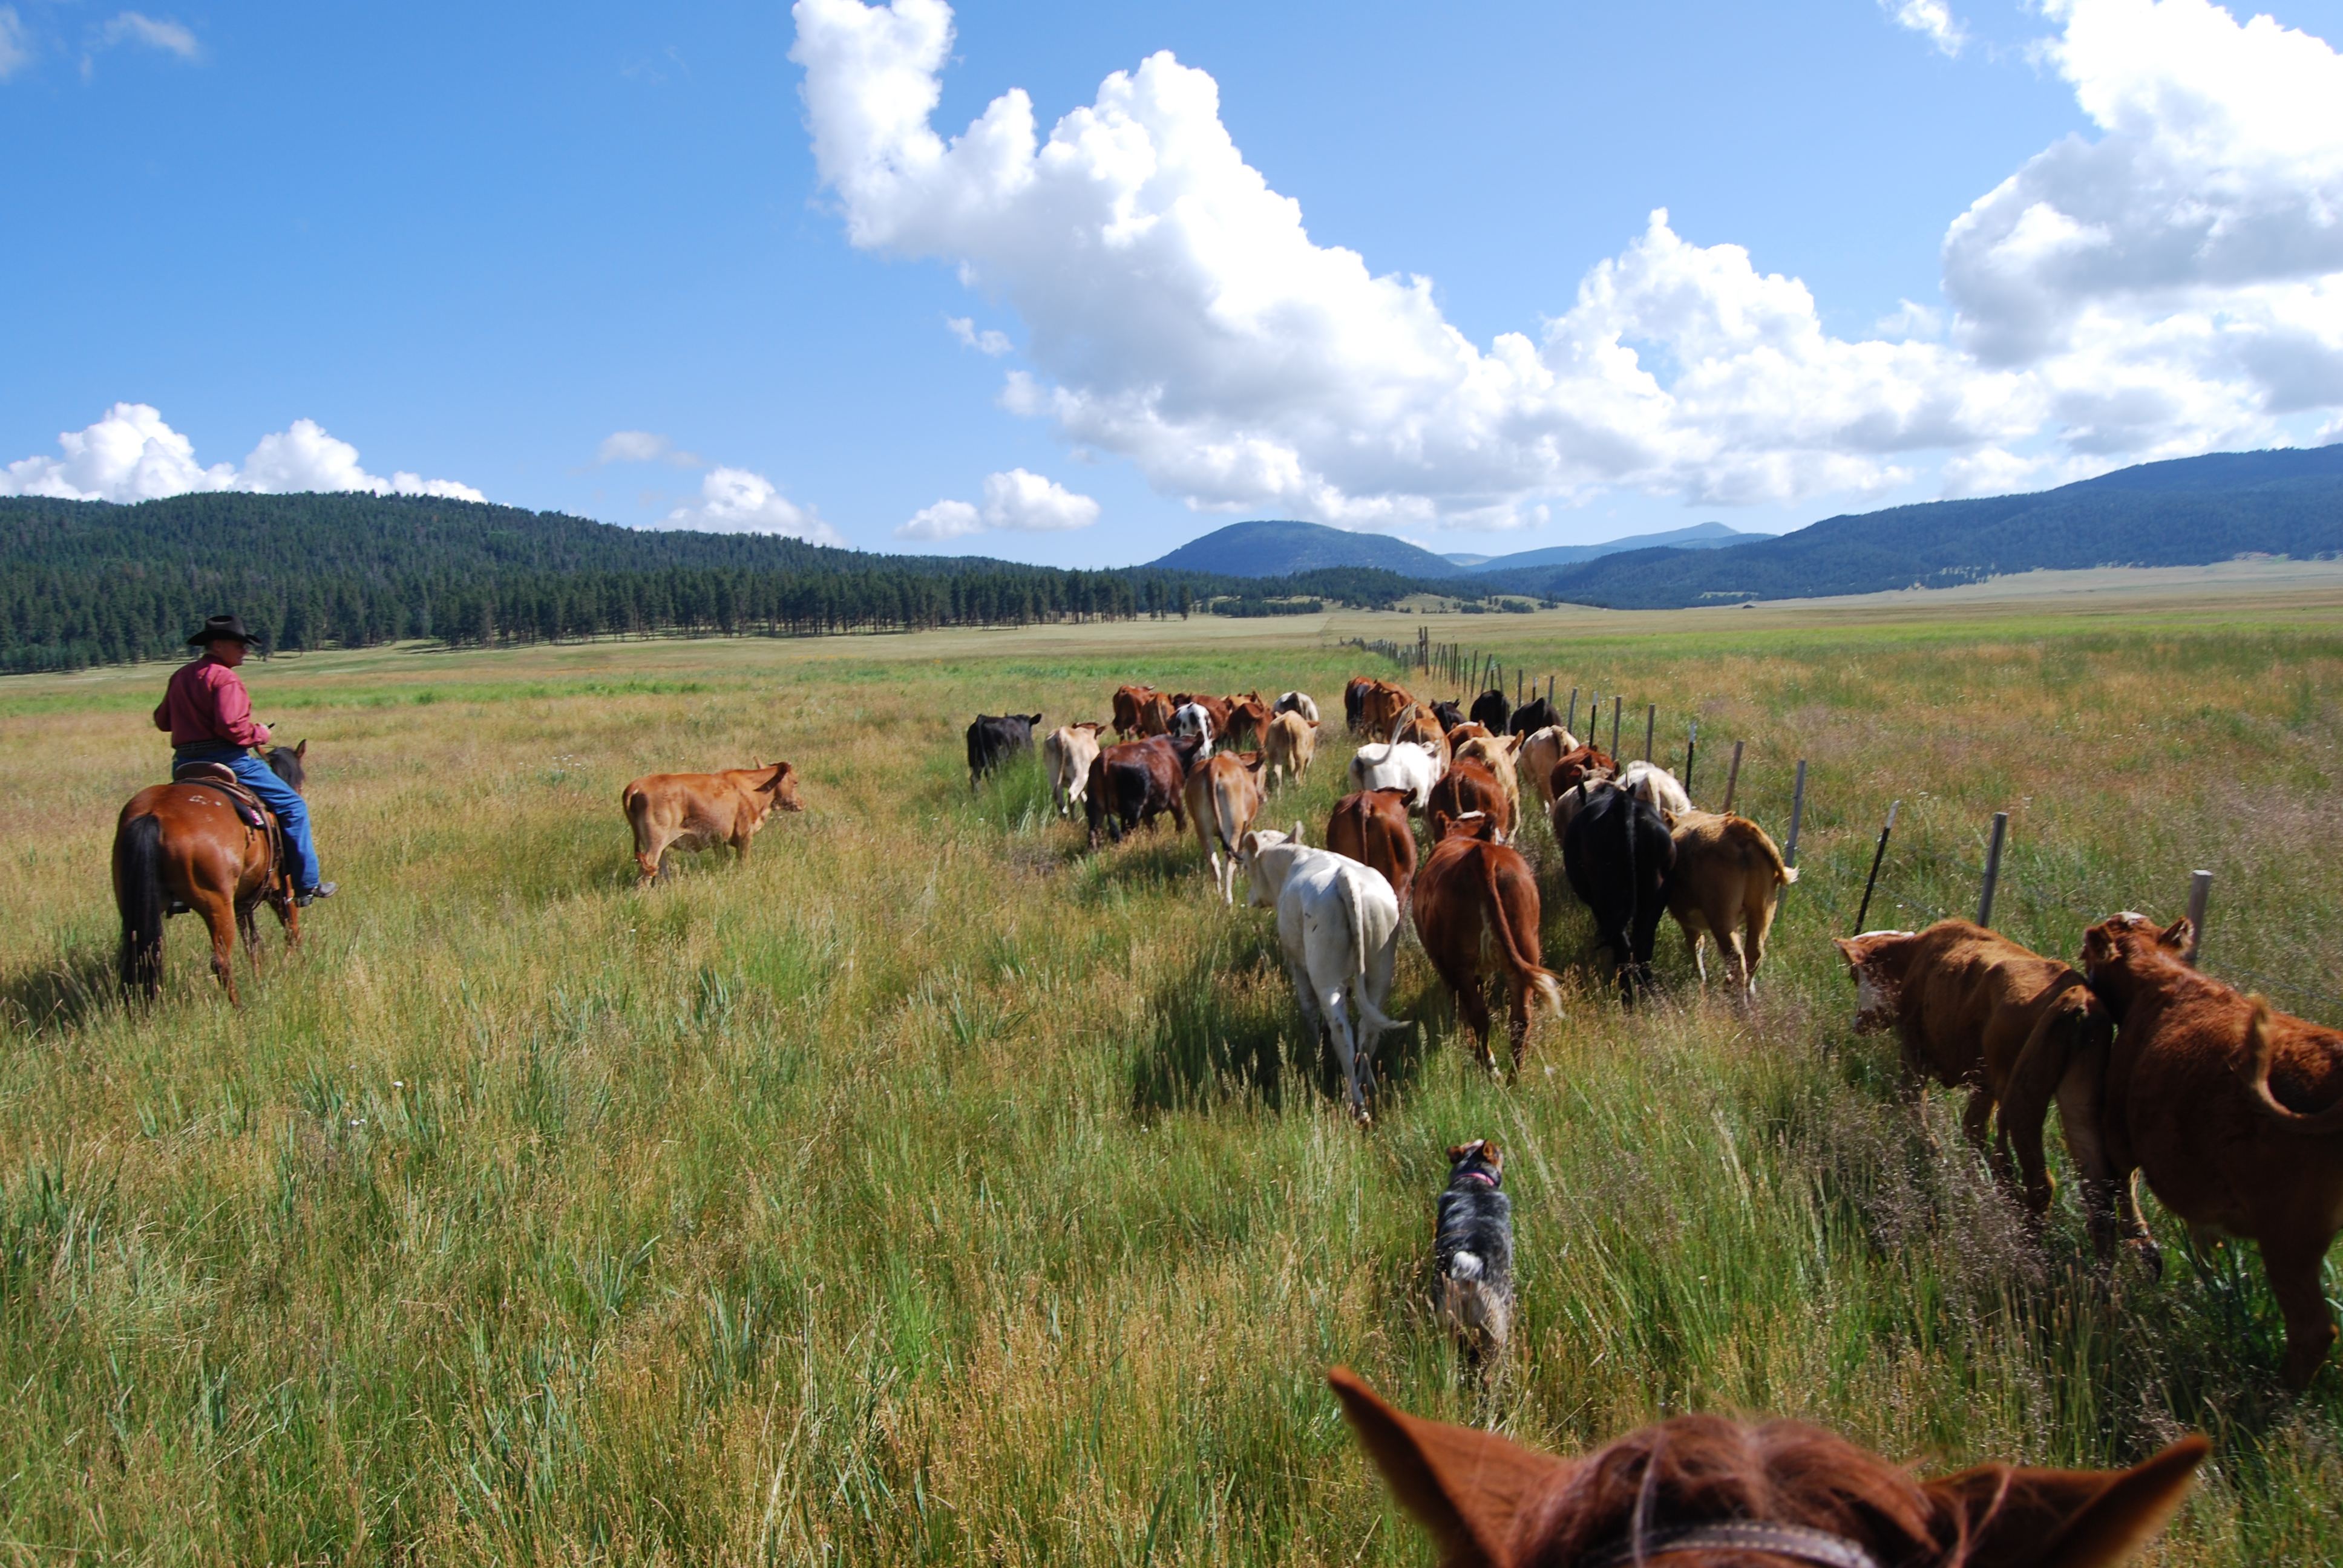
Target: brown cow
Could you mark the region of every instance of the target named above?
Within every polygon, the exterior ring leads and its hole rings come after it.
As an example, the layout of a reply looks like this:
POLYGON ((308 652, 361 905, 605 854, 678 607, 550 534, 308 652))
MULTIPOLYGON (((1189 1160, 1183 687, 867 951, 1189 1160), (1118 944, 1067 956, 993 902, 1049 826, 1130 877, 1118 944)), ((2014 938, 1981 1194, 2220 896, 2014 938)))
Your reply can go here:
POLYGON ((1361 676, 1353 678, 1345 684, 1344 701, 1347 728, 1355 733, 1364 729, 1363 705, 1365 695, 1376 683, 1373 678, 1361 676))
MULTIPOLYGON (((1396 684, 1373 679, 1363 695, 1361 707, 1361 726, 1367 733, 1380 739, 1388 739, 1394 725, 1416 700, 1396 684)), ((1436 720, 1427 720, 1437 732, 1436 720)))
POLYGON ((1167 695, 1158 692, 1152 693, 1140 704, 1138 714, 1138 732, 1143 738, 1169 736, 1174 706, 1167 695))
POLYGON ((1710 1568, 1723 1564, 1896 1564, 1899 1568, 2117 1568, 2156 1535, 2185 1498, 2210 1442, 2189 1435, 2127 1472, 2077 1472, 1990 1463, 1927 1482, 1825 1430, 1780 1419, 1756 1424, 1705 1414, 1675 1415, 1579 1459, 1553 1458, 1483 1429, 1414 1418, 1385 1403, 1352 1372, 1337 1366, 1327 1374, 1354 1433, 1401 1503, 1435 1540, 1444 1568, 1564 1563, 1605 1567, 1710 1568))
POLYGON ((1453 994, 1484 1066, 1495 1069, 1488 1043, 1490 1013, 1482 988, 1485 974, 1500 973, 1508 983, 1511 1000, 1509 1019, 1513 1071, 1518 1072, 1528 1027, 1531 995, 1543 996, 1558 1012, 1563 1000, 1557 977, 1541 966, 1539 899, 1534 876, 1519 852, 1487 837, 1494 823, 1477 814, 1453 820, 1416 878, 1413 916, 1423 945, 1434 968, 1453 994))
POLYGON ((2343 1221, 2343 1032, 2273 1011, 2261 1000, 2193 970, 2182 958, 2193 933, 2186 919, 2161 932, 2142 916, 2127 911, 2089 930, 2083 940, 2083 967, 2092 989, 2116 1016, 2119 1030, 2107 1086, 2103 1128, 2114 1172, 2121 1180, 2138 1168, 2157 1197, 2203 1241, 2221 1232, 2258 1241, 2270 1288, 2285 1317, 2288 1344, 2281 1374, 2291 1388, 2306 1387, 2326 1359, 2338 1333, 2321 1290, 2321 1264, 2343 1221))
MULTIPOLYGON (((1485 726, 1468 719, 1455 724, 1444 726, 1443 731, 1453 749, 1461 745, 1468 739, 1491 738, 1492 733, 1485 726)), ((1440 716, 1435 712, 1435 718, 1440 716)))
POLYGON ((1550 813, 1556 793, 1552 782, 1552 769, 1564 755, 1577 749, 1579 742, 1566 729, 1555 725, 1534 732, 1523 739, 1515 760, 1518 773, 1528 778, 1540 797, 1543 809, 1550 813))
POLYGON ((1317 733, 1316 725, 1296 711, 1281 712, 1270 720, 1264 743, 1270 777, 1272 784, 1281 779, 1299 779, 1307 770, 1314 758, 1317 733))
POLYGON ((1200 760, 1189 770, 1182 791, 1186 811, 1225 903, 1233 904, 1233 885, 1238 873, 1237 847, 1262 807, 1262 752, 1241 753, 1221 752, 1200 760))
POLYGON ((1169 736, 1153 736, 1141 740, 1118 743, 1102 749, 1092 760, 1083 802, 1091 848, 1096 849, 1102 827, 1118 844, 1125 833, 1142 825, 1151 829, 1157 815, 1169 810, 1178 831, 1186 830, 1182 786, 1201 749, 1200 744, 1169 736))
POLYGON ((1965 1135, 1981 1154, 1987 1153, 1986 1127, 1999 1107, 1999 1139, 1992 1153, 1997 1174, 2008 1181, 2008 1152, 2015 1147, 2026 1211, 2036 1221, 2046 1211, 2053 1191, 2043 1150, 2043 1126, 2052 1099, 2058 1102, 2069 1151, 2085 1182, 2085 1205, 2098 1246, 2107 1251, 2118 1234, 2153 1251, 2136 1213, 2129 1181, 2115 1186, 2099 1109, 2108 1065, 2112 1016, 2092 995, 2082 973, 1967 920, 1947 920, 1917 933, 1881 931, 1835 940, 1858 986, 1856 1031, 1896 1029, 1913 1084, 1928 1080, 1971 1091, 1962 1121, 1965 1135))
POLYGON ((1558 757, 1547 775, 1547 788, 1550 798, 1558 798, 1566 790, 1590 778, 1615 778, 1617 774, 1616 761, 1594 745, 1581 745, 1558 757))
POLYGON ((1481 737, 1457 741, 1452 734, 1452 763, 1467 760, 1478 762, 1494 775, 1503 789, 1511 808, 1510 822, 1520 817, 1520 797, 1514 759, 1520 745, 1520 737, 1481 737))
POLYGON ((1409 791, 1403 789, 1382 789, 1349 793, 1336 803, 1330 817, 1326 835, 1326 848, 1379 871, 1392 886, 1403 911, 1407 909, 1417 863, 1417 847, 1408 813, 1409 791))
POLYGON ((1239 735, 1250 735, 1257 744, 1264 744, 1271 714, 1269 703, 1255 690, 1241 695, 1230 695, 1223 699, 1227 707, 1225 729, 1215 736, 1216 743, 1224 739, 1232 746, 1239 735))
POLYGON ((1117 689, 1112 698, 1112 725, 1118 739, 1126 739, 1141 732, 1141 715, 1147 702, 1156 693, 1151 685, 1124 685, 1117 689))
POLYGON ((1758 825, 1736 815, 1688 811, 1671 824, 1676 856, 1667 886, 1668 909, 1683 930, 1704 986, 1706 980, 1703 938, 1713 938, 1742 990, 1752 993, 1782 887, 1796 880, 1797 871, 1785 866, 1777 847, 1758 825))
POLYGON ((1390 732, 1392 740, 1412 742, 1423 748, 1433 759, 1437 767, 1443 771, 1450 763, 1451 754, 1448 739, 1433 716, 1418 705, 1411 704, 1396 719, 1390 732))
POLYGON ((1434 844, 1445 837, 1448 824, 1475 812, 1489 817, 1499 843, 1511 837, 1513 822, 1513 806, 1497 777, 1479 762, 1459 761, 1450 768, 1431 789, 1424 813, 1434 844))
POLYGON ((1227 699, 1202 694, 1178 693, 1172 696, 1171 704, 1174 711, 1192 703, 1202 709, 1212 724, 1211 739, 1217 744, 1227 736, 1230 705, 1227 699))
POLYGON ((747 857, 752 839, 776 807, 789 812, 803 810, 793 766, 780 762, 709 774, 659 774, 637 779, 622 790, 622 808, 631 826, 642 886, 665 876, 665 857, 671 848, 694 852, 729 842, 740 860, 747 857))

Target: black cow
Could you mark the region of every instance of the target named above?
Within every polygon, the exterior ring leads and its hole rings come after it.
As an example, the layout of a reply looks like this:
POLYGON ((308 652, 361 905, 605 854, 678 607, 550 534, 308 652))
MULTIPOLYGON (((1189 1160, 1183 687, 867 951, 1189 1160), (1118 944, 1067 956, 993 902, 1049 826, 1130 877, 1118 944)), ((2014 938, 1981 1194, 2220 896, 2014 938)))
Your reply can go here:
POLYGON ((1665 888, 1674 863, 1674 842, 1665 820, 1655 809, 1606 781, 1590 786, 1590 799, 1564 831, 1562 846, 1568 884, 1593 914, 1599 946, 1614 954, 1624 1001, 1632 1004, 1638 981, 1648 983, 1656 931, 1665 906, 1665 888))
POLYGON ((1512 710, 1510 704, 1502 689, 1492 688, 1483 692, 1473 703, 1469 715, 1471 720, 1484 726, 1492 735, 1500 736, 1508 733, 1508 722, 1512 710))
POLYGON ((1539 696, 1514 710, 1510 721, 1510 732, 1516 735, 1527 735, 1561 723, 1561 719, 1545 697, 1539 696))
POLYGON ((997 768, 1017 752, 1032 749, 1034 730, 1042 721, 1041 713, 1027 715, 979 716, 966 730, 966 750, 972 791, 977 788, 983 774, 997 768))
POLYGON ((1186 831, 1182 791, 1187 774, 1204 745, 1202 737, 1179 737, 1165 735, 1115 744, 1102 749, 1091 763, 1083 799, 1091 848, 1096 849, 1102 826, 1114 842, 1140 826, 1151 826, 1154 817, 1167 810, 1172 815, 1176 830, 1186 831))
POLYGON ((1464 712, 1459 705, 1452 701, 1441 701, 1432 704, 1432 710, 1443 733, 1453 730, 1459 725, 1466 721, 1464 712))

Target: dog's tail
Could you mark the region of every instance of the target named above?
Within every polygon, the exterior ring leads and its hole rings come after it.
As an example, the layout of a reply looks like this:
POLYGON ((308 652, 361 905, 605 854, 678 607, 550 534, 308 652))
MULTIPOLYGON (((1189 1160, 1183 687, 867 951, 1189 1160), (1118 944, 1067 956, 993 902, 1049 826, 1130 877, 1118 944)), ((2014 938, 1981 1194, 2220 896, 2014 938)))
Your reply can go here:
POLYGON ((1478 1253, 1461 1250, 1451 1256, 1446 1277, 1454 1282, 1477 1282, 1484 1279, 1485 1266, 1478 1253))
POLYGON ((2268 1029, 2271 1010, 2265 999, 2258 995, 2249 998, 2254 1010, 2245 1032, 2245 1058, 2235 1065, 2235 1070, 2259 1111, 2288 1131, 2303 1136, 2325 1136, 2343 1132, 2343 1099, 2318 1112, 2298 1112, 2279 1103, 2268 1087, 2273 1050, 2268 1029))

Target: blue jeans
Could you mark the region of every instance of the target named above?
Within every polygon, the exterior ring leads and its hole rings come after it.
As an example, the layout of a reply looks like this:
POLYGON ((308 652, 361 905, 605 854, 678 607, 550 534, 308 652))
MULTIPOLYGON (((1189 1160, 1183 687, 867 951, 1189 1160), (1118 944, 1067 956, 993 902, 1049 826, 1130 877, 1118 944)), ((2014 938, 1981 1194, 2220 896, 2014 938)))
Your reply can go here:
POLYGON ((223 746, 182 748, 174 752, 175 765, 199 760, 224 763, 278 818, 294 857, 296 892, 307 892, 317 888, 322 878, 306 805, 302 796, 279 779, 266 764, 242 749, 223 746))

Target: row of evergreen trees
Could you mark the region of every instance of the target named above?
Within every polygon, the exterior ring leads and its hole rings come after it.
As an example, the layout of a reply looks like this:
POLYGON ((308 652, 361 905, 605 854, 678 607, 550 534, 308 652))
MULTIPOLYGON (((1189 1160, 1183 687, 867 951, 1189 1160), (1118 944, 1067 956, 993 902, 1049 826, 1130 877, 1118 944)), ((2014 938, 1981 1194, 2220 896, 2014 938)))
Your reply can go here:
MULTIPOLYGON (((1234 591, 1253 601, 1294 587, 1136 568, 1112 571, 1061 570, 975 558, 887 557, 763 538, 638 532, 572 518, 421 498, 187 496, 136 506, 0 498, 0 671, 53 670, 181 656, 186 634, 208 614, 236 611, 272 651, 364 647, 418 637, 458 646, 508 645, 616 635, 808 635, 1179 615, 1234 591)), ((1387 604, 1418 586, 1386 572, 1320 573, 1311 589, 1357 604, 1387 604)))

